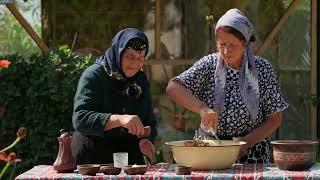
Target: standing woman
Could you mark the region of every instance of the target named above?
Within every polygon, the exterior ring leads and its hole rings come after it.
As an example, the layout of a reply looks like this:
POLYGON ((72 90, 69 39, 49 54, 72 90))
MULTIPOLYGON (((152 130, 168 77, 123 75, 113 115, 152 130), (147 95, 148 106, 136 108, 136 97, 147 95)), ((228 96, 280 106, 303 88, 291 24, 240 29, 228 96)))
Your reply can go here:
POLYGON ((127 28, 117 33, 112 41, 111 46, 102 57, 97 58, 96 63, 88 67, 83 73, 79 81, 74 100, 74 107, 72 120, 75 130, 72 141, 72 153, 74 158, 78 164, 96 163, 101 164, 113 162, 113 153, 118 152, 128 152, 129 164, 143 164, 144 162, 139 146, 141 142, 140 136, 144 134, 144 126, 151 126, 151 134, 148 140, 143 140, 145 145, 143 151, 151 152, 150 156, 154 156, 154 146, 150 143, 154 141, 156 134, 156 124, 153 113, 151 101, 150 86, 142 69, 146 55, 148 51, 148 39, 144 33, 134 28, 127 28))
MULTIPOLYGON (((194 112, 199 113, 201 121, 205 128, 213 127, 220 139, 230 140, 236 137, 248 143, 240 148, 238 160, 241 163, 268 163, 271 159, 271 148, 269 136, 281 125, 281 112, 288 107, 281 94, 276 74, 273 69, 271 64, 266 60, 253 54, 250 43, 255 40, 253 33, 253 25, 241 11, 237 9, 230 9, 219 19, 216 25, 215 30, 216 43, 218 52, 211 54, 202 58, 198 61, 189 69, 171 80, 168 85, 166 90, 168 96, 172 98, 175 102, 194 112)), ((214 137, 200 127, 195 132, 194 139, 211 139, 214 137)))

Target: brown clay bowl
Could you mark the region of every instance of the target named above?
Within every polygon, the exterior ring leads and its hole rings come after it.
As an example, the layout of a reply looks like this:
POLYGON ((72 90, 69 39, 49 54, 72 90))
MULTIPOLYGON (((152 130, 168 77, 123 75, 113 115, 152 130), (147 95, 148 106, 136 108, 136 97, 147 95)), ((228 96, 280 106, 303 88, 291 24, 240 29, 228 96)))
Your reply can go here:
POLYGON ((109 163, 107 164, 100 164, 100 168, 99 172, 102 173, 103 173, 102 169, 104 168, 102 167, 109 166, 114 166, 114 164, 113 163, 109 163))
POLYGON ((77 165, 77 170, 78 170, 80 174, 84 175, 88 175, 95 176, 96 174, 97 173, 98 173, 100 169, 100 165, 98 164, 85 164, 81 165, 77 165))
POLYGON ((129 175, 143 175, 147 170, 148 166, 146 165, 128 165, 130 166, 125 166, 123 169, 126 174, 129 175))
POLYGON ((175 173, 178 175, 190 175, 192 171, 192 168, 188 166, 181 166, 177 165, 175 168, 175 173))
POLYGON ((113 163, 109 163, 107 164, 100 164, 101 167, 108 166, 114 166, 114 164, 113 163))
POLYGON ((102 167, 101 168, 101 172, 102 172, 106 175, 117 175, 121 173, 122 168, 111 166, 104 166, 102 167))
POLYGON ((309 168, 316 162, 316 158, 318 143, 318 141, 304 140, 278 140, 276 141, 271 141, 271 143, 273 147, 273 151, 274 161, 278 168, 282 170, 302 171, 309 168))

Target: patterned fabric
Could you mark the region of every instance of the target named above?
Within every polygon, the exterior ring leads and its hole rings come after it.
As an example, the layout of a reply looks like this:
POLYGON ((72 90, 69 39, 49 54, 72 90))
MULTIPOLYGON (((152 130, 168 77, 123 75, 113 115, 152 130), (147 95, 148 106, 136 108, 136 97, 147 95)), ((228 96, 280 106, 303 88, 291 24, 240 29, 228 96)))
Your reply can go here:
MULTIPOLYGON (((244 97, 243 101, 248 108, 250 114, 253 119, 256 119, 258 115, 258 111, 259 97, 260 93, 259 89, 257 73, 255 65, 255 60, 253 52, 250 46, 250 38, 253 33, 253 25, 241 11, 237 9, 230 9, 219 19, 215 28, 215 34, 218 28, 225 26, 231 27, 237 30, 245 37, 246 41, 246 45, 241 67, 240 70, 239 83, 241 96, 244 97)), ((216 87, 215 96, 216 112, 223 112, 223 106, 225 95, 225 76, 227 68, 225 63, 221 56, 219 56, 216 67, 215 72, 215 83, 216 87)))
POLYGON ((209 180, 222 179, 226 180, 245 179, 271 179, 276 180, 293 179, 320 179, 320 171, 319 167, 312 166, 309 170, 303 171, 288 171, 280 170, 273 164, 234 164, 230 169, 207 171, 192 171, 191 175, 176 175, 174 171, 176 165, 172 164, 159 164, 150 166, 147 171, 144 175, 125 175, 127 174, 119 175, 105 175, 102 173, 97 173, 96 176, 84 176, 80 174, 76 173, 58 173, 54 170, 52 166, 44 165, 36 166, 30 170, 16 177, 16 180, 38 180, 42 179, 51 180, 56 179, 71 180, 84 180, 82 179, 91 180, 174 180, 200 180, 209 180))
MULTIPOLYGON (((282 98, 276 75, 270 63, 260 57, 256 57, 255 64, 257 68, 259 86, 261 95, 259 101, 258 115, 256 119, 252 118, 240 92, 239 79, 239 71, 231 68, 227 67, 225 92, 224 111, 219 113, 219 120, 217 130, 217 135, 222 139, 233 139, 231 137, 244 136, 260 125, 266 116, 284 110, 288 105, 282 98)), ((213 73, 215 71, 217 63, 217 54, 212 54, 201 59, 189 69, 178 76, 174 79, 181 82, 194 95, 209 106, 209 108, 215 109, 215 79, 213 73)), ((249 152, 245 157, 241 159, 241 163, 246 163, 269 162, 271 157, 271 148, 269 139, 265 139, 251 148, 249 152)), ((195 133, 194 139, 215 139, 212 135, 199 128, 195 133)))
POLYGON ((148 46, 147 45, 146 43, 139 38, 136 38, 129 40, 126 46, 126 48, 131 48, 135 50, 140 51, 146 50, 148 46))
POLYGON ((222 26, 227 26, 232 27, 242 33, 248 43, 250 39, 250 38, 254 32, 254 29, 252 24, 246 16, 238 9, 234 8, 227 11, 218 21, 215 27, 215 30, 222 26))

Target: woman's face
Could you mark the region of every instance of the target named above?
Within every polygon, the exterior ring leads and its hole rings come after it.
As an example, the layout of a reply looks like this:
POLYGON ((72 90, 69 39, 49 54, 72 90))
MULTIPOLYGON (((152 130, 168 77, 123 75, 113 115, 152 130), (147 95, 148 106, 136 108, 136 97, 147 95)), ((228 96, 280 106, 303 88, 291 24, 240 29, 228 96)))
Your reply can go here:
POLYGON ((122 69, 126 77, 130 78, 131 77, 132 77, 143 67, 145 58, 145 50, 141 51, 137 51, 133 49, 129 48, 127 49, 126 49, 122 57, 121 63, 122 69))
POLYGON ((223 31, 218 29, 216 33, 216 39, 217 47, 218 51, 223 58, 226 64, 235 69, 240 69, 241 65, 241 63, 245 48, 245 43, 232 34, 223 31))

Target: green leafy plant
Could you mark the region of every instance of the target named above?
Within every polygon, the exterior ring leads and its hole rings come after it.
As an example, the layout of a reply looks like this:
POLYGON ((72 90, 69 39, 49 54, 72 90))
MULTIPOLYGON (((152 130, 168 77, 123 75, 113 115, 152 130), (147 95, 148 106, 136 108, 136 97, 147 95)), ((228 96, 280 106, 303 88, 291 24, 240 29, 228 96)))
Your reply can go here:
POLYGON ((2 107, 4 112, 0 117, 0 144, 7 144, 11 139, 11 132, 22 126, 28 128, 28 138, 24 141, 16 146, 19 150, 17 155, 23 160, 17 167, 16 173, 19 174, 39 164, 53 164, 58 152, 58 144, 57 139, 60 129, 73 129, 71 120, 73 107, 73 99, 81 73, 90 65, 94 62, 91 55, 81 56, 73 52, 66 46, 62 46, 46 54, 34 54, 28 58, 16 54, 0 57, 0 59, 10 59, 12 63, 11 67, 0 73, 0 107, 2 107))

